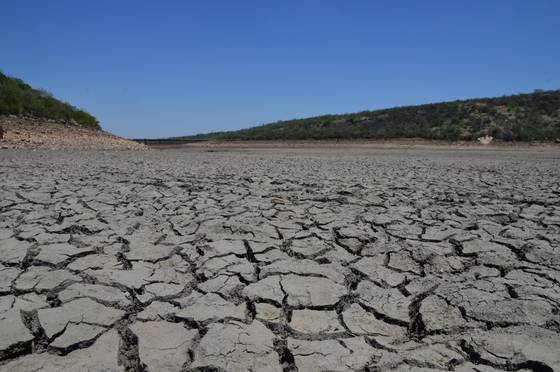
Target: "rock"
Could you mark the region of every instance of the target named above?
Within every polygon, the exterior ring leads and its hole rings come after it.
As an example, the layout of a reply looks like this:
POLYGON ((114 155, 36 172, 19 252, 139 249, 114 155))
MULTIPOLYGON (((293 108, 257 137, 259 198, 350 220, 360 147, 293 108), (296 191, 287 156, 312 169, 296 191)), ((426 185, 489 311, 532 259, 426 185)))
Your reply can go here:
POLYGON ((181 318, 190 319, 199 322, 214 320, 229 319, 237 319, 241 320, 245 319, 246 305, 245 303, 238 305, 229 302, 221 298, 219 295, 210 293, 204 295, 196 292, 185 298, 180 298, 175 301, 181 304, 182 309, 176 312, 176 316, 181 318))
POLYGON ((149 305, 142 311, 137 314, 137 319, 142 320, 156 320, 165 319, 169 316, 175 314, 180 308, 170 303, 166 302, 154 301, 149 305))
POLYGON ((288 340, 288 346, 294 358, 296 367, 301 371, 312 372, 335 371, 360 371, 365 370, 368 365, 376 355, 376 351, 366 343, 364 339, 360 337, 337 340, 311 341, 298 340, 290 338, 288 340))
POLYGON ((282 322, 284 315, 282 309, 272 305, 265 303, 256 303, 255 306, 256 314, 256 318, 262 321, 266 321, 276 323, 282 322))
POLYGON ((534 298, 538 300, 540 298, 548 298, 556 302, 560 301, 560 288, 556 284, 553 276, 548 277, 541 271, 527 272, 523 270, 512 270, 506 274, 504 284, 510 286, 515 292, 519 298, 527 299, 534 298))
POLYGON ((373 257, 364 257, 352 265, 353 268, 368 276, 372 281, 385 284, 392 287, 398 286, 405 281, 406 275, 386 267, 384 266, 385 257, 381 255, 373 257))
POLYGON ((442 227, 428 227, 425 232, 421 236, 423 240, 430 241, 439 242, 444 241, 449 239, 455 235, 461 232, 461 230, 452 228, 442 227))
POLYGON ((240 274, 246 281, 254 281, 254 268, 252 264, 246 260, 235 256, 229 255, 230 256, 214 257, 202 262, 198 270, 203 275, 208 278, 212 278, 219 275, 231 275, 240 274))
MULTIPOLYGON (((403 364, 402 364, 394 368, 393 368, 389 371, 394 372, 440 372, 441 370, 442 369, 430 368, 418 367, 413 365, 403 364)), ((474 368, 468 371, 473 371, 482 372, 482 370, 474 369, 474 368)))
POLYGON ((0 366, 0 372, 23 371, 36 371, 41 370, 51 372, 69 372, 82 371, 125 372, 124 367, 118 364, 119 340, 118 333, 114 330, 110 330, 99 337, 92 346, 88 348, 75 350, 64 356, 60 356, 46 353, 38 353, 26 355, 0 366))
POLYGON ((252 300, 263 299, 273 301, 279 306, 281 306, 285 294, 280 284, 281 280, 281 276, 269 276, 255 283, 249 285, 244 288, 242 294, 252 300))
POLYGON ((392 370, 396 367, 398 371, 399 366, 412 366, 414 371, 419 366, 426 366, 438 370, 447 370, 451 368, 455 365, 460 365, 466 362, 462 352, 457 351, 458 345, 451 345, 433 342, 426 340, 428 344, 417 344, 407 348, 390 351, 383 351, 380 358, 376 361, 376 368, 383 370, 392 370))
POLYGON ((99 282, 109 286, 117 285, 136 290, 140 289, 151 280, 153 280, 154 268, 151 264, 147 263, 136 262, 132 264, 132 268, 128 270, 120 269, 88 269, 83 272, 93 277, 99 282))
POLYGON ((421 276, 422 270, 419 264, 415 261, 413 259, 409 254, 400 252, 396 253, 391 253, 389 256, 389 261, 387 265, 390 268, 403 272, 419 275, 421 276))
POLYGON ((64 331, 60 336, 56 337, 54 341, 50 343, 50 347, 61 349, 66 349, 83 342, 87 342, 92 340, 104 331, 106 330, 105 328, 98 326, 86 324, 79 324, 69 323, 66 327, 64 331))
POLYGON ((469 264, 465 259, 457 257, 447 257, 437 255, 439 256, 433 256, 429 261, 424 267, 425 273, 437 275, 443 273, 457 273, 465 271, 465 263, 469 264))
POLYGON ((10 357, 10 356, 19 354, 21 350, 26 350, 30 351, 31 347, 31 341, 35 338, 24 324, 20 315, 20 311, 16 310, 11 310, 1 313, 0 314, 0 327, 2 335, 0 338, 0 360, 3 360, 10 357))
POLYGON ((446 287, 438 288, 437 292, 444 294, 450 304, 456 306, 461 306, 468 317, 478 321, 498 323, 499 324, 517 324, 524 323, 538 325, 543 325, 551 321, 560 321, 560 315, 554 314, 553 307, 550 303, 542 299, 535 299, 527 300, 516 298, 511 298, 506 287, 497 283, 482 282, 479 288, 461 288, 457 285, 453 285, 446 287))
POLYGON ((295 259, 291 258, 289 259, 276 261, 268 265, 262 267, 260 273, 262 278, 272 275, 286 274, 307 275, 311 274, 327 278, 337 283, 344 283, 345 278, 349 271, 341 265, 337 264, 319 264, 313 260, 305 259, 295 259))
POLYGON ((46 336, 50 338, 63 330, 71 322, 77 324, 84 323, 105 326, 110 326, 124 316, 125 312, 121 310, 104 306, 88 298, 81 298, 64 304, 60 307, 42 309, 38 310, 38 318, 41 325, 45 332, 46 336))
POLYGON ((294 310, 289 325, 294 331, 307 334, 330 334, 344 332, 345 330, 339 322, 337 313, 333 311, 297 310, 294 310))
POLYGON ((7 228, 0 228, 0 242, 4 241, 9 238, 13 236, 13 234, 14 234, 12 230, 7 228))
POLYGON ((24 291, 32 289, 36 291, 47 290, 51 290, 60 285, 66 283, 77 282, 81 281, 81 278, 65 270, 56 270, 45 267, 31 266, 28 270, 20 275, 15 282, 15 288, 24 291))
POLYGON ((319 254, 331 249, 329 245, 323 241, 315 237, 311 237, 309 238, 292 240, 291 243, 290 249, 295 252, 301 254, 305 256, 311 256, 319 254))
POLYGON ((550 243, 538 240, 533 240, 529 242, 525 248, 527 250, 526 257, 530 262, 537 263, 548 266, 553 268, 560 269, 560 258, 558 257, 560 253, 560 249, 556 246, 552 246, 550 243))
POLYGON ((68 269, 78 271, 84 271, 89 269, 94 270, 103 269, 112 270, 121 268, 121 264, 115 256, 102 254, 97 254, 93 255, 88 255, 83 257, 79 257, 68 265, 68 269))
POLYGON ((73 256, 96 252, 93 248, 78 248, 70 244, 66 243, 57 243, 59 244, 44 245, 40 247, 40 252, 35 258, 36 260, 56 265, 70 259, 73 257, 73 256))
POLYGON ((486 135, 483 137, 478 137, 477 140, 483 145, 488 145, 492 142, 493 138, 494 137, 486 135))
POLYGON ((220 368, 229 372, 251 371, 256 372, 281 372, 278 355, 275 351, 273 343, 274 334, 258 321, 253 321, 250 325, 239 322, 215 323, 210 326, 207 333, 203 337, 194 352, 194 361, 190 367, 194 368, 220 368))
POLYGON ((255 257, 258 262, 268 263, 272 263, 279 260, 285 260, 290 259, 290 256, 285 252, 279 249, 272 249, 261 253, 257 253, 256 252, 255 257))
POLYGON ((0 264, 0 293, 9 292, 11 288, 13 282, 18 276, 21 272, 21 270, 17 268, 13 267, 7 267, 0 264))
POLYGON ((232 296, 240 292, 244 285, 237 276, 220 275, 214 278, 198 284, 198 288, 202 291, 206 292, 210 292, 219 294, 227 298, 232 296))
POLYGON ((210 257, 215 256, 223 256, 231 254, 238 255, 247 255, 247 250, 243 241, 239 240, 232 240, 234 241, 226 240, 220 240, 213 242, 209 242, 206 247, 205 255, 210 257))
POLYGON ((130 328, 138 337, 139 355, 140 359, 147 367, 151 371, 184 371, 183 366, 190 361, 188 351, 193 345, 198 335, 198 330, 193 330, 185 329, 182 323, 172 323, 165 321, 150 321, 148 322, 136 322, 130 328))
POLYGON ((517 327, 497 328, 487 332, 481 331, 473 332, 472 336, 467 336, 464 340, 464 344, 463 348, 468 350, 469 353, 479 355, 479 358, 487 364, 492 364, 498 367, 505 368, 532 366, 542 371, 552 371, 560 369, 560 355, 557 350, 560 350, 560 336, 553 331, 531 326, 515 326, 517 327))
MULTIPOLYGON (((422 317, 422 320, 425 326, 426 331, 430 332, 439 331, 449 332, 460 327, 466 326, 466 321, 462 316, 460 310, 456 307, 450 306, 442 299, 436 296, 428 296, 427 298, 423 299, 420 305, 419 311, 422 317)), ((482 324, 476 324, 480 326, 482 324)))
POLYGON ((294 275, 282 276, 282 285, 287 295, 287 301, 290 306, 324 306, 336 304, 347 292, 345 287, 330 280, 331 279, 312 277, 306 277, 294 275))
POLYGON ((341 314, 345 324, 352 333, 356 335, 366 335, 374 337, 379 342, 385 345, 390 344, 405 338, 406 334, 406 328, 396 325, 387 323, 377 318, 357 304, 353 304, 341 314))
POLYGON ((243 295, 253 300, 260 298, 272 300, 280 305, 285 295, 287 296, 287 301, 290 306, 323 306, 336 304, 340 299, 340 297, 346 294, 346 289, 342 286, 326 278, 310 277, 305 277, 291 274, 283 276, 270 276, 256 283, 248 285, 243 291, 243 295))
POLYGON ((184 286, 188 286, 194 281, 189 264, 178 255, 173 255, 167 259, 151 264, 146 264, 146 267, 151 269, 152 273, 147 281, 151 283, 156 282, 162 282, 174 284, 179 284, 184 286))
POLYGON ((33 293, 27 293, 29 294, 18 295, 20 296, 8 295, 0 297, 0 313, 7 311, 14 310, 21 311, 30 311, 49 306, 46 300, 46 296, 33 293))
POLYGON ((123 307, 129 306, 131 304, 128 294, 117 288, 103 285, 80 283, 75 283, 58 293, 58 297, 61 301, 66 302, 72 299, 86 297, 94 298, 103 302, 110 303, 123 307))
POLYGON ((387 289, 379 287, 372 283, 367 281, 363 281, 359 283, 356 293, 359 295, 359 301, 364 305, 389 318, 397 320, 404 324, 409 322, 409 307, 411 302, 410 298, 407 298, 396 289, 392 288, 387 289))
MULTIPOLYGON (((499 369, 484 365, 476 364, 474 364, 469 362, 461 365, 455 368, 455 372, 469 372, 473 371, 482 372, 499 372, 503 371, 503 369, 499 369)), ((516 371, 523 372, 530 372, 530 370, 528 369, 519 369, 516 371)))
POLYGON ((155 297, 163 297, 176 296, 184 290, 185 286, 177 284, 167 283, 155 283, 144 286, 145 292, 150 294, 155 297))
POLYGON ((465 254, 483 253, 485 252, 496 251, 498 252, 503 251, 507 252, 507 248, 501 245, 492 242, 484 241, 479 239, 475 239, 469 241, 463 242, 462 252, 465 254))
POLYGON ((396 237, 404 239, 418 239, 423 229, 419 226, 414 224, 396 223, 397 224, 392 224, 387 226, 386 231, 390 234, 396 237))
POLYGON ((31 246, 31 244, 25 241, 21 241, 14 238, 9 238, 0 241, 0 262, 9 263, 13 264, 20 263, 24 259, 27 254, 28 250, 31 246))
POLYGON ((175 246, 160 245, 156 245, 146 240, 146 237, 142 236, 128 237, 129 243, 129 250, 126 254, 127 259, 131 260, 135 260, 150 261, 152 262, 166 258, 172 255, 173 251, 175 250, 175 246))

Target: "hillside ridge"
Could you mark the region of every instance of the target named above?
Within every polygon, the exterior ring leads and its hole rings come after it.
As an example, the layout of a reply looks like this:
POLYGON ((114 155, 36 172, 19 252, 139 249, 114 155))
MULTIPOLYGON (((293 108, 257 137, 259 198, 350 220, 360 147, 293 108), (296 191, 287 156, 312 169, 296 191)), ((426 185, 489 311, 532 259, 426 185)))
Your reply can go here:
POLYGON ((174 137, 180 139, 234 140, 303 140, 326 139, 379 139, 418 138, 434 140, 475 140, 479 137, 488 135, 502 141, 554 141, 560 139, 560 90, 536 90, 531 93, 489 98, 478 98, 391 108, 334 115, 325 115, 300 119, 286 120, 234 131, 206 133, 188 136, 174 137))
POLYGON ((27 117, 37 119, 41 119, 99 130, 101 127, 97 119, 86 111, 75 107, 68 103, 61 101, 45 90, 34 88, 20 79, 8 76, 0 72, 0 116, 15 116, 21 118, 27 117))

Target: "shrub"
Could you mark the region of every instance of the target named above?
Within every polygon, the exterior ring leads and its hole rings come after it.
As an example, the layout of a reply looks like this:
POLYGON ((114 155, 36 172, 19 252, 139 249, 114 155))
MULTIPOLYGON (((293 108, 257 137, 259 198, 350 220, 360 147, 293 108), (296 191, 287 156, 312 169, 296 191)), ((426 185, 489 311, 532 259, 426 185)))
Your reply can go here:
POLYGON ((12 78, 0 73, 0 115, 7 115, 30 116, 40 118, 51 119, 75 124, 96 129, 100 129, 97 119, 85 111, 77 108, 69 104, 56 99, 47 91, 40 89, 34 89, 20 79, 12 78))
POLYGON ((484 98, 395 108, 338 115, 330 115, 277 122, 237 131, 204 134, 179 138, 217 139, 230 140, 319 139, 357 139, 416 138, 453 140, 468 139, 475 140, 486 135, 492 135, 494 139, 507 141, 516 140, 544 140, 553 141, 560 136, 560 90, 554 91, 537 91, 533 93, 493 98, 484 98))

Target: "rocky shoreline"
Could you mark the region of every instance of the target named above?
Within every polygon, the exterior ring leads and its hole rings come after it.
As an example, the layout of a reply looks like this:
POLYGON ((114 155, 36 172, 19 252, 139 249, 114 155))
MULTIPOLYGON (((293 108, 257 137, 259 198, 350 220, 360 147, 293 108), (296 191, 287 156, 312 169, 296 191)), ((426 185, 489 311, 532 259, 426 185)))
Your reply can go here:
POLYGON ((4 116, 0 116, 0 124, 3 134, 0 138, 0 149, 51 149, 55 150, 68 149, 97 150, 121 149, 126 150, 139 150, 146 149, 146 146, 114 135, 104 131, 86 128, 68 123, 63 123, 50 120, 24 117, 4 116))

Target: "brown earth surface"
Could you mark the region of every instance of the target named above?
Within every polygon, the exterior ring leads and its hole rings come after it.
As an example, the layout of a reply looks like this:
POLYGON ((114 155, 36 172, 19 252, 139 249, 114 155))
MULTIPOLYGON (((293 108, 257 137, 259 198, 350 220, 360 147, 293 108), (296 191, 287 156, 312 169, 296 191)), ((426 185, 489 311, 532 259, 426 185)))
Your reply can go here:
POLYGON ((79 149, 90 150, 97 149, 101 150, 114 149, 145 149, 146 146, 114 135, 101 130, 95 130, 64 123, 50 121, 43 119, 39 119, 12 117, 0 116, 0 127, 3 131, 3 136, 0 136, 0 149, 20 149, 24 148, 35 149, 79 149))

